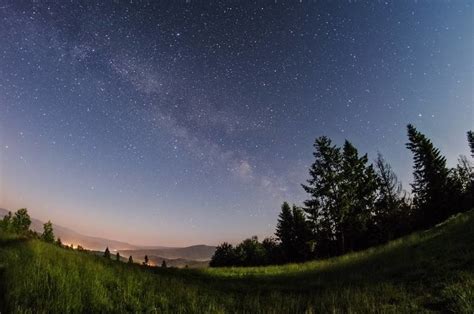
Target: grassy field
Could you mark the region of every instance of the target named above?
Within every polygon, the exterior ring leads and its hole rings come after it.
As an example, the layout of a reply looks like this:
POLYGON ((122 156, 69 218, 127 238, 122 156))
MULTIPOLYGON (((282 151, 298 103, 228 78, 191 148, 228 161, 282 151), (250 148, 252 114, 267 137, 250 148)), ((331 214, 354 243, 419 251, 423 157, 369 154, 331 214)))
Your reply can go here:
POLYGON ((252 268, 180 269, 143 268, 137 265, 129 265, 89 254, 64 249, 35 240, 25 240, 12 235, 0 234, 0 312, 32 312, 37 313, 98 312, 219 313, 235 312, 258 313, 362 313, 439 312, 474 313, 474 211, 454 217, 433 229, 408 236, 380 247, 331 259, 300 264, 252 268))

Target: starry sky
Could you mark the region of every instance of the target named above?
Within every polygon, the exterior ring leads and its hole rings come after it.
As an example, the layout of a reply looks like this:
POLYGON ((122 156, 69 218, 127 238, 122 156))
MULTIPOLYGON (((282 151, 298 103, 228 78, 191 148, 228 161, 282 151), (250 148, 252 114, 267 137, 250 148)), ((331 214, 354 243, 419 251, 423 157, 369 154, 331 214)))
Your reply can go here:
POLYGON ((379 150, 392 165, 408 190, 411 179, 411 156, 405 147, 407 123, 412 123, 429 136, 453 166, 459 154, 468 154, 465 132, 473 127, 473 13, 471 1, 193 1, 83 1, 32 1, 2 0, 0 6, 0 207, 14 209, 27 206, 32 216, 57 223, 83 233, 141 244, 170 245, 217 244, 225 240, 235 242, 252 235, 267 236, 273 233, 282 200, 301 204, 306 197, 300 186, 307 178, 307 170, 312 161, 312 145, 316 136, 327 135, 340 146, 346 137, 373 160, 379 150))

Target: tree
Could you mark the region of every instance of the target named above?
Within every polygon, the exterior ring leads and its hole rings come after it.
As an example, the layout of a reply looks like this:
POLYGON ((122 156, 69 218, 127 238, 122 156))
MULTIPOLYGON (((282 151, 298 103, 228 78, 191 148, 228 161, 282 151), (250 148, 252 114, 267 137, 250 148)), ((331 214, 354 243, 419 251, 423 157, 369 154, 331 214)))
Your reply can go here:
POLYGON ((312 242, 316 244, 317 255, 322 256, 334 255, 337 251, 341 255, 350 250, 359 249, 367 246, 366 236, 375 202, 377 185, 376 175, 372 165, 368 164, 367 154, 359 157, 358 150, 346 139, 342 150, 334 145, 328 137, 317 138, 314 145, 315 149, 314 155, 315 161, 309 170, 310 178, 307 185, 302 185, 304 189, 311 197, 304 202, 304 209, 307 214, 312 228, 313 236, 312 242))
POLYGON ((110 259, 111 256, 110 251, 108 247, 107 246, 104 253, 104 257, 108 259, 110 259))
POLYGON ((376 173, 378 182, 378 195, 377 202, 382 209, 389 211, 395 209, 398 205, 401 198, 402 184, 398 180, 397 176, 393 171, 391 167, 385 160, 379 152, 377 158, 375 162, 376 173))
POLYGON ((62 242, 60 237, 58 237, 56 241, 56 245, 59 245, 57 246, 62 247, 62 242))
POLYGON ((393 170, 380 153, 375 161, 375 168, 377 179, 377 198, 375 204, 375 210, 373 218, 374 222, 371 238, 373 239, 370 244, 377 244, 386 242, 404 234, 409 230, 409 208, 406 204, 406 197, 402 193, 402 186, 393 170))
POLYGON ((134 263, 133 258, 134 257, 130 256, 129 255, 128 264, 133 264, 134 263))
POLYGON ((265 252, 266 258, 264 262, 265 265, 273 264, 277 264, 281 263, 285 261, 283 257, 283 256, 280 243, 278 243, 276 239, 270 237, 266 237, 262 242, 262 247, 264 248, 265 252))
POLYGON ((376 175, 372 165, 368 165, 368 158, 367 154, 359 157, 358 151, 350 142, 346 140, 343 149, 343 155, 341 179, 339 188, 340 192, 340 206, 335 216, 335 222, 336 234, 340 248, 340 254, 343 254, 350 250, 365 248, 366 244, 364 239, 374 206, 376 194, 377 184, 376 175))
POLYGON ((417 210, 417 225, 420 227, 428 227, 440 222, 448 217, 453 212, 449 209, 448 180, 448 170, 446 166, 446 159, 442 156, 440 152, 425 135, 419 132, 412 124, 407 125, 409 143, 405 144, 409 150, 413 153, 414 169, 414 181, 411 185, 414 196, 414 204, 417 210))
POLYGON ((167 268, 167 265, 166 260, 163 260, 161 266, 163 268, 167 268))
POLYGON ((450 193, 453 202, 451 203, 453 207, 457 208, 461 211, 465 211, 471 209, 473 205, 474 199, 474 168, 470 161, 468 160, 466 156, 462 155, 458 158, 458 163, 456 168, 451 169, 449 177, 449 181, 450 193))
POLYGON ((292 250, 294 255, 291 257, 291 261, 301 262, 306 260, 310 257, 314 247, 311 246, 312 234, 309 222, 307 221, 302 209, 294 205, 293 204, 292 213, 292 234, 295 236, 292 240, 292 250))
POLYGON ((474 159, 474 132, 472 131, 468 131, 467 134, 468 142, 470 149, 471 155, 474 159))
POLYGON ((145 255, 143 264, 144 266, 148 266, 149 260, 148 256, 146 255, 145 255))
POLYGON ((237 261, 237 258, 236 253, 234 247, 230 244, 226 242, 225 242, 218 246, 217 246, 215 251, 211 259, 210 264, 209 262, 210 267, 222 267, 235 265, 237 261))
POLYGON ((238 265, 243 266, 255 266, 264 264, 265 260, 265 251, 261 243, 259 243, 257 235, 250 238, 246 239, 239 244, 235 249, 238 261, 238 265))
POLYGON ((27 233, 31 224, 31 220, 26 208, 22 208, 17 211, 12 219, 12 226, 14 231, 19 234, 23 234, 23 235, 27 233))
POLYGON ((42 236, 41 234, 41 239, 46 242, 50 243, 54 243, 55 238, 53 230, 53 226, 50 220, 43 225, 43 229, 44 229, 42 236))
POLYGON ((310 198, 304 202, 304 210, 308 216, 313 235, 313 240, 316 244, 317 254, 322 257, 334 254, 333 249, 333 244, 335 240, 335 224, 340 221, 341 196, 342 166, 342 157, 341 150, 334 145, 328 137, 323 136, 316 139, 314 146, 315 150, 313 155, 316 159, 309 169, 310 179, 307 180, 307 184, 302 184, 303 189, 309 194, 310 198))
POLYGON ((9 214, 6 214, 0 222, 0 228, 2 228, 5 232, 11 231, 12 227, 12 214, 10 210, 8 213, 9 214))
POLYGON ((118 251, 116 254, 116 261, 120 261, 120 254, 118 251))
POLYGON ((275 235, 279 239, 282 250, 286 260, 291 260, 291 257, 295 254, 293 245, 295 236, 293 232, 294 232, 293 227, 294 225, 292 212, 290 206, 287 202, 284 202, 281 207, 281 211, 279 215, 275 235))

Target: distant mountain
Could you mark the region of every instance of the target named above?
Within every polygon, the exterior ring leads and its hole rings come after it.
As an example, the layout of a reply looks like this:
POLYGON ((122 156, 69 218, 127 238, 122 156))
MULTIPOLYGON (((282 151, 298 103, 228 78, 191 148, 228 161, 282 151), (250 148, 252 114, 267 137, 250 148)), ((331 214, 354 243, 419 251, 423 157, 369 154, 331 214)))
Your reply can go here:
MULTIPOLYGON (((134 245, 124 242, 97 237, 93 237, 81 234, 72 230, 53 223, 53 229, 56 237, 59 237, 64 244, 72 244, 76 247, 78 245, 90 250, 97 251, 103 251, 107 246, 112 252, 119 251, 122 256, 131 256, 138 261, 142 259, 147 254, 151 261, 160 265, 164 258, 170 266, 183 267, 186 265, 193 266, 190 264, 206 264, 211 258, 215 250, 215 246, 197 245, 186 247, 143 246, 134 245)), ((43 222, 32 217, 32 222, 31 229, 39 233, 43 232, 43 222)), ((0 218, 8 213, 8 210, 0 208, 0 218)))

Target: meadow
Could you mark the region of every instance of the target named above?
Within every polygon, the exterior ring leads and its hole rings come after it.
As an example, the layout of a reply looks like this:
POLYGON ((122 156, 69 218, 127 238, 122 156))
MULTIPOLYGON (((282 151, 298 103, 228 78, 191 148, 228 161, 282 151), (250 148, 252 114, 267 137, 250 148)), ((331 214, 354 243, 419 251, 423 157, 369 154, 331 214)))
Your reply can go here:
POLYGON ((249 313, 366 313, 437 312, 474 313, 474 210, 457 215, 429 230, 415 233, 378 247, 329 259, 281 266, 190 269, 159 268, 130 265, 83 252, 69 250, 37 240, 32 240, 5 233, 0 234, 0 312, 27 313, 112 312, 203 313, 226 313, 230 312, 249 313))

